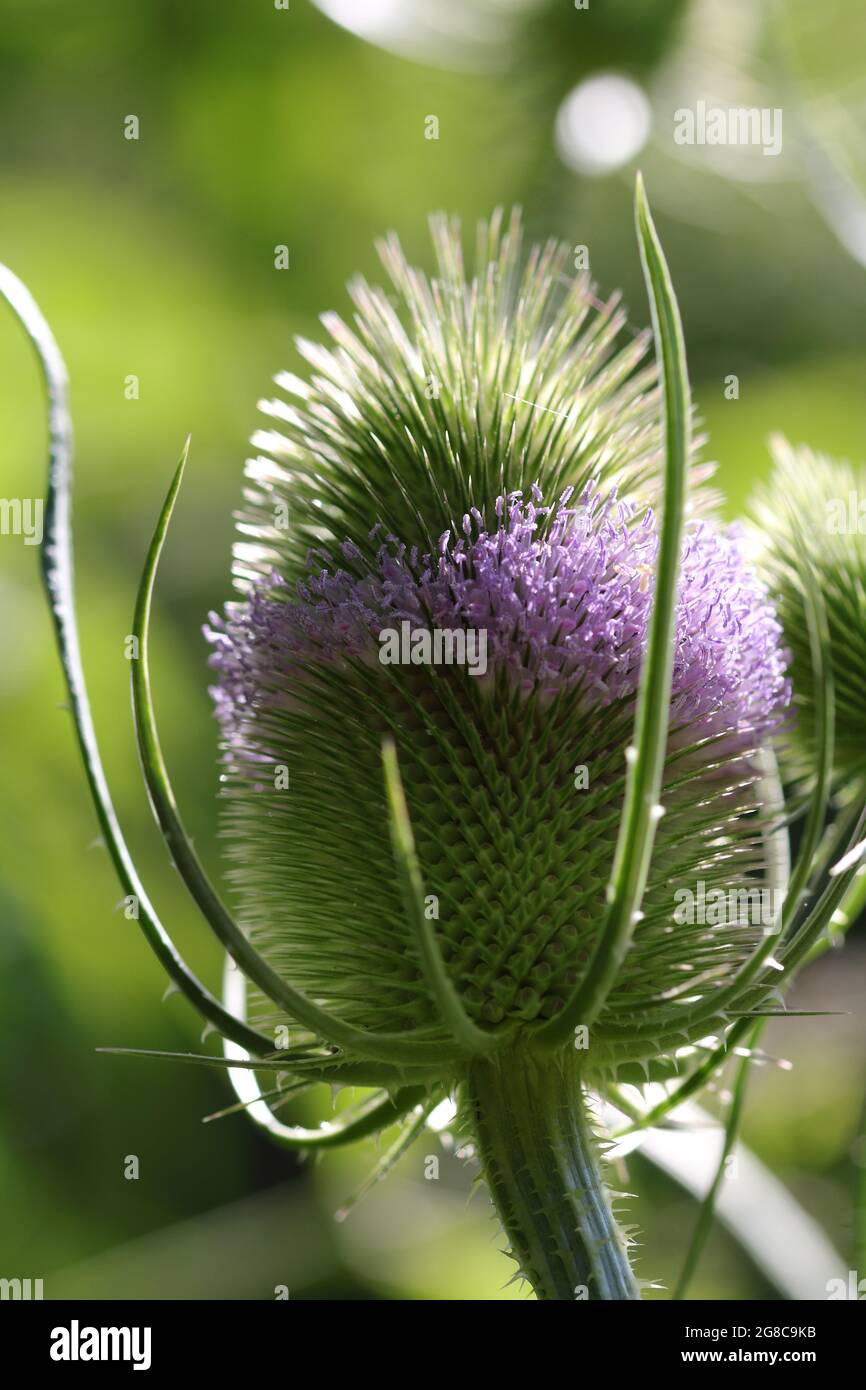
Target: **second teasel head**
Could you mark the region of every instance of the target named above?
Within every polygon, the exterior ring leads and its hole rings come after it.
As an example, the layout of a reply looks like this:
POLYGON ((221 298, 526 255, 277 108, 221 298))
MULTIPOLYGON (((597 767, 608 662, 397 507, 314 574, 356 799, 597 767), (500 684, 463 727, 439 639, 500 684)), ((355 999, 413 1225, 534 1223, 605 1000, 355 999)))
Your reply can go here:
POLYGON ((820 687, 815 678, 814 634, 810 629, 808 592, 812 589, 824 620, 833 696, 833 783, 839 788, 866 787, 866 493, 866 469, 826 457, 804 445, 793 446, 781 436, 772 437, 773 470, 769 481, 757 494, 752 508, 751 547, 768 581, 788 646, 794 695, 790 735, 782 745, 783 767, 795 778, 809 778, 820 756, 820 687))

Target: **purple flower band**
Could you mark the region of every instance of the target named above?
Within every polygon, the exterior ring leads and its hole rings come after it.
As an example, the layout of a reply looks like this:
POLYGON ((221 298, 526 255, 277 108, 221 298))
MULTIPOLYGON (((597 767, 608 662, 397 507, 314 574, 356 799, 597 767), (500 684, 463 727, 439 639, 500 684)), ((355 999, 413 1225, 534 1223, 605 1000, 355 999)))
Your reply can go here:
MULTIPOLYGON (((391 535, 383 536, 371 564, 351 541, 343 543, 339 562, 325 549, 310 554, 308 577, 292 589, 277 574, 204 630, 215 648, 209 662, 219 674, 213 698, 229 738, 256 707, 292 690, 301 665, 350 657, 375 660, 381 633, 406 621, 415 629, 485 631, 489 673, 503 672, 519 691, 547 702, 579 685, 591 706, 604 706, 635 693, 649 625, 658 537, 651 510, 638 517, 633 508, 589 487, 575 506, 568 488, 554 507, 545 507, 537 487, 527 502, 519 492, 497 500, 494 530, 477 510, 463 518, 462 534, 444 533, 436 555, 421 555, 391 535)), ((790 697, 780 626, 765 588, 745 560, 736 527, 723 532, 703 520, 689 525, 684 543, 677 614, 671 708, 671 723, 762 738, 777 727, 790 697)))

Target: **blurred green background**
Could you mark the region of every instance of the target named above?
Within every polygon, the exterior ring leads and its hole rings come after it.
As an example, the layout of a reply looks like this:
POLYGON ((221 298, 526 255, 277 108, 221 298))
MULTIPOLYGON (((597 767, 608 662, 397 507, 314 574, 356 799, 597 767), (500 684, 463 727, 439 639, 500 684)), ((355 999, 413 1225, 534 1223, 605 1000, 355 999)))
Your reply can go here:
MULTIPOLYGON (((412 256, 427 264, 426 214, 440 207, 461 213, 468 230, 497 203, 522 203, 532 233, 586 245, 602 293, 621 286, 634 324, 647 318, 631 218, 632 174, 642 166, 681 298, 695 390, 733 516, 767 467, 765 436, 774 429, 859 461, 866 432, 866 216, 862 199, 866 18, 859 4, 593 0, 588 12, 559 2, 358 3, 243 0, 1 0, 0 19, 0 257, 27 282, 52 324, 70 366, 77 445, 75 511, 79 613, 95 718, 119 810, 155 902, 193 964, 216 984, 221 963, 163 855, 141 787, 132 736, 124 643, 146 542, 185 434, 193 434, 191 464, 160 576, 153 664, 165 749, 188 825, 215 875, 216 750, 201 620, 228 597, 232 514, 256 404, 276 370, 299 366, 292 335, 315 335, 320 310, 347 308, 344 283, 356 270, 375 275, 374 238, 393 226, 412 256), (672 113, 698 99, 784 110, 783 153, 675 146, 672 113), (588 86, 596 105, 563 107, 576 87, 613 71, 628 83, 588 86), (291 268, 275 270, 274 247, 285 244, 291 268), (127 116, 138 116, 139 139, 123 138, 127 116), (587 170, 587 137, 605 167, 587 170), (424 139, 429 116, 439 119, 439 140, 424 139), (724 397, 729 375, 739 377, 739 399, 724 397), (138 400, 124 393, 128 376, 139 378, 138 400)), ((374 1145, 315 1168, 273 1148, 240 1116, 200 1123, 232 1098, 221 1073, 95 1053, 101 1044, 196 1050, 200 1029, 182 1000, 159 1001, 165 984, 134 923, 126 920, 85 792, 37 573, 37 550, 10 535, 0 538, 0 715, 4 729, 0 836, 0 1276, 44 1278, 46 1297, 272 1298, 277 1284, 297 1298, 498 1298, 508 1273, 483 1193, 471 1198, 473 1166, 429 1137, 343 1225, 332 1215, 374 1162, 374 1145), (424 1179, 426 1155, 439 1154, 439 1181, 424 1179), (139 1180, 123 1177, 127 1155, 139 1156, 139 1180)), ((803 979, 793 1003, 841 1013, 775 1025, 766 1047, 795 1066, 755 1068, 745 1123, 745 1140, 796 1197, 838 1252, 841 1275, 854 1266, 858 1136, 866 1074, 862 1006, 866 953, 856 938, 803 979)), ((45 427, 37 374, 19 327, 0 315, 0 491, 6 498, 42 495, 45 427)), ((672 1284, 695 1208, 689 1196, 637 1155, 623 1171, 644 1246, 638 1274, 672 1284)), ((694 1286, 695 1297, 779 1297, 782 1293, 724 1231, 716 1230, 694 1286)), ((294 1107, 295 1119, 314 1123, 331 1112, 327 1095, 294 1107)))

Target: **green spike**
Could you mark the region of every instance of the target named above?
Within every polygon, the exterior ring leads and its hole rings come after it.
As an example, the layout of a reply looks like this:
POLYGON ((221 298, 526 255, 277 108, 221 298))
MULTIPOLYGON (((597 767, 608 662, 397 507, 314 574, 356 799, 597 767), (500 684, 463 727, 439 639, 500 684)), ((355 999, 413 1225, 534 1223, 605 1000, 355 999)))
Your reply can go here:
POLYGON ((578 1025, 592 1025, 601 1010, 628 951, 643 897, 655 835, 667 739, 673 656, 673 642, 690 447, 690 393, 682 326, 671 279, 646 198, 641 175, 636 181, 635 212, 642 264, 650 302, 657 353, 663 385, 663 414, 665 434, 665 485, 653 608, 642 672, 625 800, 607 897, 607 913, 587 970, 561 1012, 537 1031, 536 1040, 542 1046, 559 1047, 578 1025))
POLYGON ((170 852, 188 890, 217 937, 250 980, 294 1018, 330 1042, 349 1048, 361 1056, 387 1062, 440 1061, 448 1058, 449 1047, 399 1035, 375 1034, 355 1027, 333 1015, 288 983, 261 957, 231 917, 210 882, 182 824, 158 737, 149 678, 148 644, 153 588, 160 558, 185 469, 189 444, 188 439, 161 511, 147 554, 136 601, 133 631, 139 642, 139 659, 132 663, 131 680, 136 731, 142 766, 155 815, 170 852))

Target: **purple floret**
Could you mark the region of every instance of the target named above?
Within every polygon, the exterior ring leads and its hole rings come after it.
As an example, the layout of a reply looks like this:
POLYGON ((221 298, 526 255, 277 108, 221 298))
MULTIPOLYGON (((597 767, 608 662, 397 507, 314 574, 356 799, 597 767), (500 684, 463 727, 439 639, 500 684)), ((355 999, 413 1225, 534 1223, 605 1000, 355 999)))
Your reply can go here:
MULTIPOLYGON (((308 577, 292 589, 277 575, 205 630, 215 649, 209 661, 219 674, 213 694, 227 737, 234 738, 254 707, 279 701, 307 664, 353 657, 376 662, 380 632, 408 620, 414 628, 486 630, 489 678, 500 672, 526 696, 548 701, 579 686, 590 706, 604 706, 635 694, 650 618, 658 537, 651 511, 636 516, 634 509, 589 487, 575 506, 568 488, 554 507, 545 507, 537 487, 528 502, 520 492, 497 500, 493 530, 477 510, 463 518, 462 534, 444 533, 435 555, 420 555, 393 536, 384 536, 370 565, 351 542, 344 543, 339 561, 322 549, 310 554, 308 577)), ((780 626, 764 586, 746 562, 736 527, 723 532, 703 520, 688 526, 683 548, 674 655, 671 721, 707 733, 725 730, 760 739, 777 727, 790 697, 780 626)))

